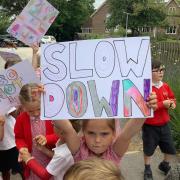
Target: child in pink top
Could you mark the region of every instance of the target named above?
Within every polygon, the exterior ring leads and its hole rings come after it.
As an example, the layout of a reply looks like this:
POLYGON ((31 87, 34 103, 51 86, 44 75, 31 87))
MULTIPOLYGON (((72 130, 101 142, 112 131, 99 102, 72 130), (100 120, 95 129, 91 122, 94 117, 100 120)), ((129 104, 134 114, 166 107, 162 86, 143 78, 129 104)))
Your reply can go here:
MULTIPOLYGON (((128 122, 116 139, 116 135, 115 120, 113 119, 91 119, 89 120, 84 120, 82 124, 82 128, 83 136, 79 137, 75 130, 73 128, 71 124, 68 120, 64 120, 54 121, 54 123, 62 132, 66 143, 69 149, 73 155, 75 161, 84 160, 90 157, 94 156, 113 161, 115 164, 119 164, 121 158, 127 150, 131 139, 141 128, 145 120, 146 119, 133 119, 128 122)), ((156 96, 153 92, 149 97, 148 106, 155 109, 157 106, 157 101, 156 96)))
MULTIPOLYGON (((87 145, 84 137, 82 137, 80 143, 80 147, 78 151, 74 156, 74 161, 76 162, 82 160, 89 159, 87 158, 91 157, 95 156, 95 153, 93 151, 89 150, 88 146, 87 145)), ((114 163, 118 165, 120 163, 121 157, 120 157, 114 152, 113 147, 111 144, 106 150, 104 153, 102 153, 100 157, 103 159, 110 160, 114 162, 114 163)))

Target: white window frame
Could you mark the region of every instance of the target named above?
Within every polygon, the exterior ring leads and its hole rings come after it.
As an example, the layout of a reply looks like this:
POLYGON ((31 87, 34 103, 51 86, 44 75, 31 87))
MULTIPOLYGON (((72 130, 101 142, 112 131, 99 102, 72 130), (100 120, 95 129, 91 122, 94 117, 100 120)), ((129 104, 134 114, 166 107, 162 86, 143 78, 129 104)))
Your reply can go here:
POLYGON ((168 26, 166 29, 166 34, 177 34, 177 27, 175 26, 168 26))
POLYGON ((169 15, 177 13, 176 12, 176 7, 169 7, 168 12, 169 15))
POLYGON ((81 27, 81 28, 82 33, 86 33, 89 34, 87 33, 92 33, 92 28, 88 27, 84 28, 85 27, 81 27))
POLYGON ((143 26, 145 27, 138 27, 138 30, 142 33, 151 33, 153 30, 153 28, 148 26, 143 26))

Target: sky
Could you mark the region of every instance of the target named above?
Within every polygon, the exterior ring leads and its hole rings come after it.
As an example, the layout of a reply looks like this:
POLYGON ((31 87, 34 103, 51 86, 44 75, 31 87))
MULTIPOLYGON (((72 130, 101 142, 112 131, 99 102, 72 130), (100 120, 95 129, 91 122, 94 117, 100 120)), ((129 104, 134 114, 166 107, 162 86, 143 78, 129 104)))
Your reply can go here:
POLYGON ((95 0, 95 1, 94 5, 96 9, 106 0, 95 0))

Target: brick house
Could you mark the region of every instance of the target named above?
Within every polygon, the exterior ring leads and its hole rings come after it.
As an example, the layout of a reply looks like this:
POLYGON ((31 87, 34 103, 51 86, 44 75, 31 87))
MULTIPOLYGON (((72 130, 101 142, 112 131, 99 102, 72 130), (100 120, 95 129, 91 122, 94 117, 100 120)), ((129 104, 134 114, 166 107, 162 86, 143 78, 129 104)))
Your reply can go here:
POLYGON ((90 17, 88 21, 85 23, 81 29, 82 29, 82 33, 93 33, 98 34, 105 33, 106 31, 105 23, 106 21, 107 16, 108 18, 109 12, 109 6, 106 0, 90 17))
MULTIPOLYGON (((169 0, 166 4, 165 6, 167 14, 167 19, 169 23, 169 26, 166 28, 160 28, 158 29, 154 27, 155 28, 147 27, 139 27, 139 31, 142 32, 149 32, 154 34, 155 37, 156 33, 164 33, 164 34, 180 38, 180 0, 169 0)), ((82 29, 82 33, 89 33, 102 34, 106 33, 106 28, 105 23, 108 16, 110 15, 109 10, 109 6, 107 1, 105 1, 90 17, 88 21, 85 23, 81 29, 82 29)))
POLYGON ((171 0, 167 2, 166 7, 167 17, 169 24, 169 26, 165 29, 165 33, 168 35, 170 35, 175 36, 179 38, 180 36, 180 0, 171 0))

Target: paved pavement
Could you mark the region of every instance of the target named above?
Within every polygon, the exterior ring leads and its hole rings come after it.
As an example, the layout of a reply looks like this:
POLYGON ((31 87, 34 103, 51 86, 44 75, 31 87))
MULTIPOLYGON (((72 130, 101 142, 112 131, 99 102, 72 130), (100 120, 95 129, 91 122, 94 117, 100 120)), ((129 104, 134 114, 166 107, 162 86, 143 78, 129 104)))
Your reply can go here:
MULTIPOLYGON (((141 151, 135 151, 133 152, 127 152, 127 153, 124 157, 121 164, 121 167, 120 167, 125 178, 125 180, 143 180, 143 173, 144 167, 143 156, 143 152, 141 151)), ((165 177, 164 174, 162 174, 158 168, 159 163, 162 161, 163 157, 159 150, 157 150, 154 155, 151 162, 151 166, 153 173, 154 180, 164 180, 165 177)), ((172 166, 175 166, 178 161, 177 157, 173 157, 172 162, 172 166)), ((180 163, 180 160, 179 161, 180 163)))
MULTIPOLYGON (((143 155, 142 151, 128 151, 124 157, 123 157, 120 168, 124 177, 125 177, 125 180, 143 180, 143 172, 144 168, 143 161, 143 155)), ((154 180, 164 180, 165 176, 158 170, 158 165, 161 161, 162 159, 162 155, 158 149, 153 156, 151 165, 153 173, 154 180)), ((180 162, 180 158, 178 159, 175 155, 172 160, 172 166, 176 166, 174 165, 178 162, 180 162)), ((11 179, 12 180, 21 180, 20 176, 18 175, 13 175, 11 179)))

